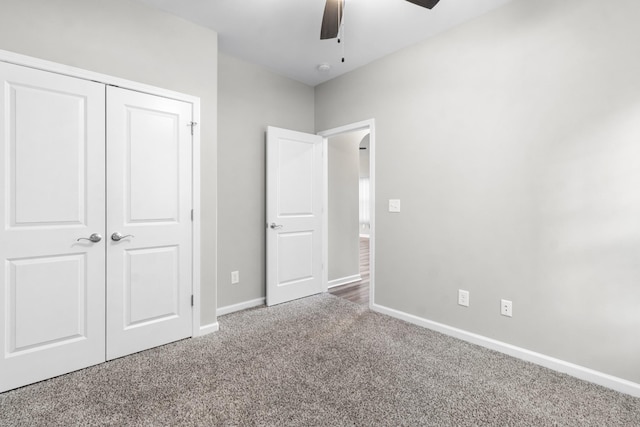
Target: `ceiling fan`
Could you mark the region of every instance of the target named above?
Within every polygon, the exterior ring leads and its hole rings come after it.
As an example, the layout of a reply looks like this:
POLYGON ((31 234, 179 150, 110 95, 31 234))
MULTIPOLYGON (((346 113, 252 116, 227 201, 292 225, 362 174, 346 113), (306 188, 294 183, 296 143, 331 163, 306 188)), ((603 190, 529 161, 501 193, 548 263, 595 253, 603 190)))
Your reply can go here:
MULTIPOLYGON (((321 29, 321 34, 320 39, 323 40, 336 38, 338 35, 342 19, 345 0, 326 0, 321 29)), ((405 0, 417 5, 431 10, 440 0, 405 0)))

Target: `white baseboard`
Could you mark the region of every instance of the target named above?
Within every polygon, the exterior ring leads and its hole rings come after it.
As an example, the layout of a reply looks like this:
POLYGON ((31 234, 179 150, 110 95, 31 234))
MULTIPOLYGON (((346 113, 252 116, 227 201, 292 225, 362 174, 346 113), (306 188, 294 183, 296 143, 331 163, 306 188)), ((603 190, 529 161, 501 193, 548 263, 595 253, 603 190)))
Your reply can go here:
POLYGON ((263 305, 265 304, 265 298, 259 298, 253 300, 247 301, 240 303, 218 308, 216 312, 217 316, 221 316, 227 314, 263 305))
POLYGON ((328 282, 327 287, 330 288, 350 283, 356 282, 362 280, 362 279, 359 273, 355 275, 349 276, 332 280, 328 282))
POLYGON ((636 397, 640 397, 640 384, 636 383, 591 369, 512 345, 480 335, 456 328, 383 306, 376 304, 371 304, 371 310, 420 326, 493 350, 569 375, 590 382, 636 397))
POLYGON ((212 333, 217 332, 219 329, 219 322, 209 324, 200 326, 199 330, 195 336, 203 336, 212 333))

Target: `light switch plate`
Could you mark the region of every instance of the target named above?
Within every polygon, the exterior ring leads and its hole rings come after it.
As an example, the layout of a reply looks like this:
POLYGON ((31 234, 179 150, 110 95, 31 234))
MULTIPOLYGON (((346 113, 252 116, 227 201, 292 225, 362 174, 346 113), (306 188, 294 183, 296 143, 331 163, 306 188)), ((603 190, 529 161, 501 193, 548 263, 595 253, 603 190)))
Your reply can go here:
POLYGON ((400 212, 400 208, 401 204, 399 199, 390 199, 389 202, 389 212, 400 212))

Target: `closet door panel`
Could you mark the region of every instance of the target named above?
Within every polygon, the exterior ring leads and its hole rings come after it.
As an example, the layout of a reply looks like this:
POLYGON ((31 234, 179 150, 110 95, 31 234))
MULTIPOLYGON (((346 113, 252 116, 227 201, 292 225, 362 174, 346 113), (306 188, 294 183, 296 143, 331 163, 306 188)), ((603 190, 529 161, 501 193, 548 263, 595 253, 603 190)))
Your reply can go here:
POLYGON ((0 281, 0 392, 105 361, 104 240, 94 242, 88 239, 93 232, 104 236, 105 214, 104 187, 105 166, 104 85, 0 62, 0 192, 0 281))
POLYGON ((108 103, 107 112, 107 202, 108 210, 107 229, 110 236, 114 233, 127 237, 117 240, 109 239, 107 246, 107 360, 192 336, 191 292, 192 286, 191 267, 192 221, 191 174, 192 144, 189 124, 192 119, 192 106, 187 103, 109 86, 107 94, 108 103))
POLYGON ((129 106, 127 110, 129 129, 129 139, 126 146, 129 172, 125 186, 128 193, 126 203, 127 215, 126 222, 131 225, 158 222, 177 222, 180 204, 179 194, 180 176, 180 141, 179 136, 180 116, 172 112, 154 111, 129 106))

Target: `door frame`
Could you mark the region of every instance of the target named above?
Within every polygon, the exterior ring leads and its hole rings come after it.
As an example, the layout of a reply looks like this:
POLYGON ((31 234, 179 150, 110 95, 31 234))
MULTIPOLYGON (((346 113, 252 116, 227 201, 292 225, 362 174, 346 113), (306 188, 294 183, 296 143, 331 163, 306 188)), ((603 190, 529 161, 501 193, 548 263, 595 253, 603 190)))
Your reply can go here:
POLYGON ((193 300, 192 321, 192 337, 203 335, 217 330, 217 324, 201 326, 201 227, 201 212, 200 187, 201 183, 200 172, 200 98, 195 96, 185 94, 145 84, 44 60, 0 49, 0 61, 85 80, 88 80, 107 85, 117 86, 126 89, 186 102, 192 105, 193 120, 197 125, 192 127, 193 131, 192 164, 192 207, 193 211, 192 232, 192 290, 193 300))
POLYGON ((368 130, 370 137, 369 156, 370 182, 369 186, 370 206, 370 236, 369 271, 370 275, 369 296, 369 308, 373 308, 375 293, 375 120, 374 118, 362 121, 319 132, 317 134, 323 137, 323 178, 324 182, 323 189, 323 223, 322 240, 323 250, 322 258, 323 266, 322 289, 324 293, 328 292, 328 177, 328 139, 335 136, 346 133, 363 130, 368 130))

